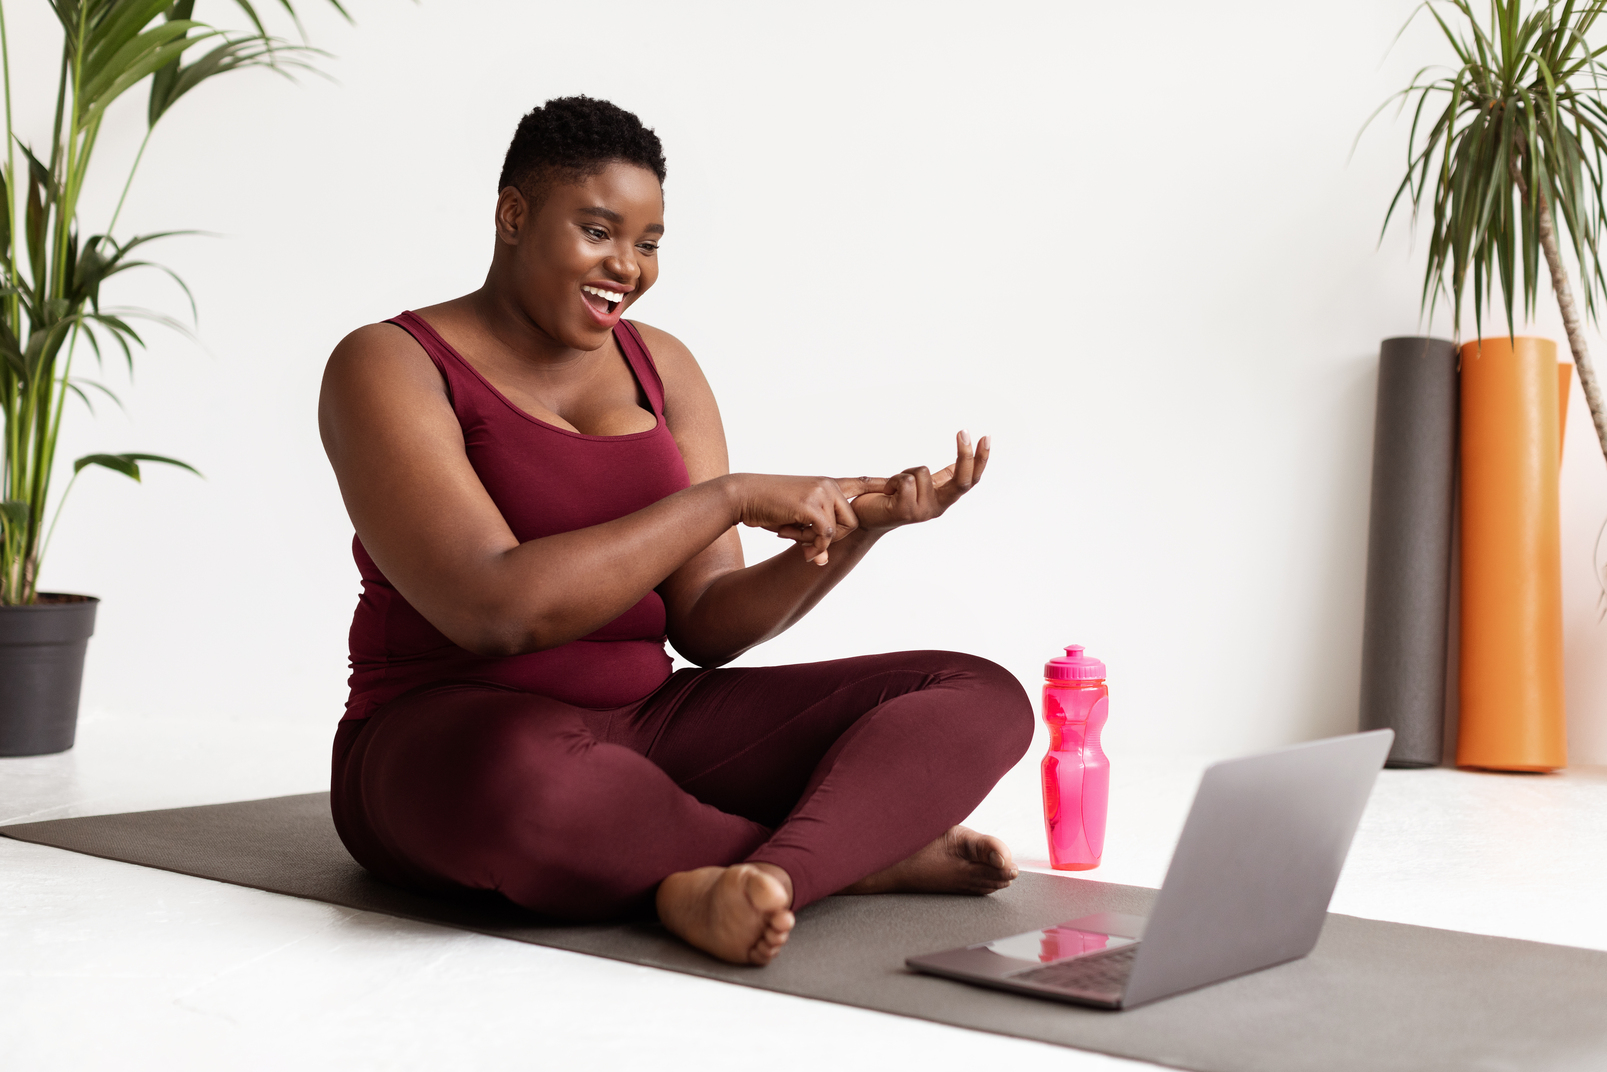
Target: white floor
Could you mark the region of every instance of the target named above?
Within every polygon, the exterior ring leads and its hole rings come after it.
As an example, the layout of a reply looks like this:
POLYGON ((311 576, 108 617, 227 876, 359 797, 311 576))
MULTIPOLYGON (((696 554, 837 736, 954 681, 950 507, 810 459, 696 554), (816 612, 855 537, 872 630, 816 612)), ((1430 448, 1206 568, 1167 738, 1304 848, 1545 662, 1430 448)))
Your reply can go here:
MULTIPOLYGON (((968 1069, 1032 1064, 1077 1071, 1155 1066, 977 1033, 357 912, 0 839, 0 1066, 7 1069, 562 1068, 968 1069)), ((1607 949, 1607 915, 1599 910, 1607 879, 1607 769, 1579 769, 1546 778, 1442 771, 1384 771, 1331 907, 1362 916, 1607 949)), ((53 758, 0 759, 0 823, 241 799, 323 789, 330 728, 190 722, 91 714, 81 724, 78 748, 53 758)), ((1106 862, 1091 878, 1158 886, 1205 757, 1117 756, 1106 862)), ((1032 757, 1003 782, 971 821, 1010 840, 1022 860, 1042 864, 1043 846, 1032 757)))

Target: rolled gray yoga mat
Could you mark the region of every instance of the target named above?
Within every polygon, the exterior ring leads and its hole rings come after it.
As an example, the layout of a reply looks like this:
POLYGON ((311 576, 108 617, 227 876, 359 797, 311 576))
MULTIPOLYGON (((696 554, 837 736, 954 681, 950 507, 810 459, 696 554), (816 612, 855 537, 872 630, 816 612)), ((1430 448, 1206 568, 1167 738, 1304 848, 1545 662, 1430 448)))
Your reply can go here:
POLYGON ((568 926, 542 920, 491 894, 449 900, 426 897, 381 884, 348 857, 330 821, 327 793, 230 804, 0 826, 12 838, 359 909, 843 1004, 1207 1072, 1486 1072, 1602 1069, 1607 1055, 1607 953, 1331 915, 1315 952, 1304 959, 1123 1012, 1104 1012, 976 988, 906 971, 904 957, 997 938, 1104 911, 1144 914, 1155 890, 1026 873, 1010 888, 988 898, 924 895, 832 897, 805 908, 783 956, 764 969, 715 962, 648 922, 568 926))
POLYGON ((1397 736, 1386 765, 1393 767, 1431 767, 1441 762, 1444 730, 1445 678, 1458 400, 1457 350, 1450 341, 1420 337, 1385 339, 1380 351, 1361 674, 1360 723, 1362 730, 1392 728, 1397 736))

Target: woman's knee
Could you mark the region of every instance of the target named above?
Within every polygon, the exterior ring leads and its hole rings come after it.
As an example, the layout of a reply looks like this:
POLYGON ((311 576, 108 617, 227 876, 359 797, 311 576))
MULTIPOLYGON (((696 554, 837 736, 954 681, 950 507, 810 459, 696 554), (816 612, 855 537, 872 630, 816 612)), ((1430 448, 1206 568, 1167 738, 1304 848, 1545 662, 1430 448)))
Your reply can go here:
POLYGON ((1007 769, 1023 756, 1031 744, 1035 726, 1034 711, 1028 695, 1015 675, 998 664, 978 656, 956 652, 934 652, 946 658, 945 684, 964 690, 968 694, 967 721, 976 732, 978 743, 985 753, 995 754, 1007 769))
POLYGON ((449 858, 474 853, 484 844, 505 841, 510 834, 564 823, 552 805, 565 797, 554 789, 573 780, 568 770, 595 742, 580 721, 560 711, 529 710, 500 692, 481 697, 442 696, 438 705, 421 703, 376 715, 358 777, 364 812, 382 839, 418 862, 443 867, 449 858))
POLYGON ((526 909, 574 922, 614 918, 648 908, 658 879, 683 867, 673 850, 696 827, 703 806, 683 794, 643 756, 620 746, 600 742, 583 725, 563 728, 535 725, 513 728, 477 757, 478 778, 460 783, 461 798, 450 808, 451 835, 431 837, 430 869, 463 886, 497 890, 526 909))
POLYGON ((368 814, 387 852, 377 867, 361 861, 384 877, 406 875, 405 885, 497 890, 516 903, 537 912, 576 921, 610 918, 650 905, 654 886, 668 873, 720 859, 740 859, 768 833, 748 820, 719 814, 678 789, 667 775, 639 753, 597 740, 584 712, 564 706, 496 699, 456 712, 416 710, 383 726, 366 756, 363 793, 375 806, 368 814))
POLYGON ((421 860, 429 870, 463 887, 497 890, 524 908, 576 922, 612 917, 632 909, 644 893, 618 865, 617 856, 633 822, 641 822, 621 791, 619 773, 597 750, 613 751, 593 740, 514 735, 504 741, 505 748, 478 768, 478 777, 460 782, 461 794, 437 816, 414 818, 434 828, 417 830, 421 860))
POLYGON ((582 724, 546 724, 539 719, 518 719, 475 735, 472 744, 443 759, 451 768, 449 799, 438 801, 451 816, 463 843, 490 848, 536 864, 565 858, 574 842, 585 842, 617 819, 611 789, 616 780, 596 754, 601 744, 582 724))

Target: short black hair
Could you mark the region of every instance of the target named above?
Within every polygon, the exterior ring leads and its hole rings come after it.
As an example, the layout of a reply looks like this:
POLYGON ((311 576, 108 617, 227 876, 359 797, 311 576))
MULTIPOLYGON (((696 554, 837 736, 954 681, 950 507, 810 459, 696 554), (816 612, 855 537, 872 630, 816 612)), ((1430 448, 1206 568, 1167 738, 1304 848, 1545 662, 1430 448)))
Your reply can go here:
POLYGON ((507 151, 498 183, 498 191, 515 185, 535 209, 554 184, 578 182, 602 171, 610 162, 621 161, 652 171, 662 184, 667 173, 661 142, 653 130, 644 126, 636 115, 609 102, 581 95, 551 99, 522 117, 507 151))

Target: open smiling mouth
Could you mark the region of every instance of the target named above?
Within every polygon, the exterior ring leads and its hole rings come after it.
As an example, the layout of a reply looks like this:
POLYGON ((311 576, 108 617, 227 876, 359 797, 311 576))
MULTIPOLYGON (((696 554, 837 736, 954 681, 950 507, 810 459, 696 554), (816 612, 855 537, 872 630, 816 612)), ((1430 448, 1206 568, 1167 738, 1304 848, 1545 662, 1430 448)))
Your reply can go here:
POLYGON ((586 301, 589 305, 603 315, 611 315, 618 309, 620 304, 624 299, 624 293, 583 284, 582 289, 586 301))

